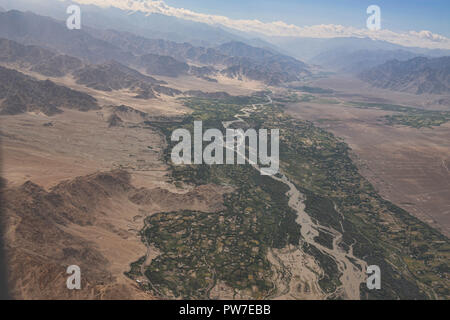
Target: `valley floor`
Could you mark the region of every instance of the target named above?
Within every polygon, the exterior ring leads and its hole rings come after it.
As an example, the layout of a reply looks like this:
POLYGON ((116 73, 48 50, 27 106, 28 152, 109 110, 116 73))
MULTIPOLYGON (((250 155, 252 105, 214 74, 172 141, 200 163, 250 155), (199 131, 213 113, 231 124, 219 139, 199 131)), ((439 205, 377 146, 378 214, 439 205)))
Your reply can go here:
POLYGON ((298 118, 308 120, 342 138, 352 149, 355 162, 362 172, 383 196, 447 235, 450 235, 450 173, 448 169, 450 161, 450 121, 438 126, 417 128, 403 125, 390 125, 380 121, 384 116, 396 113, 388 110, 357 108, 348 102, 355 101, 363 101, 423 108, 427 110, 443 110, 450 111, 450 106, 432 104, 439 98, 435 96, 421 96, 391 92, 387 90, 373 89, 360 81, 352 78, 323 79, 312 84, 337 91, 326 99, 337 99, 339 103, 324 101, 311 101, 294 103, 289 106, 289 114, 298 118))
MULTIPOLYGON (((12 292, 16 298, 140 299, 163 298, 279 298, 305 299, 330 298, 448 298, 448 239, 399 208, 403 209, 449 236, 449 209, 450 123, 435 126, 435 113, 429 127, 420 127, 430 114, 413 113, 414 117, 400 120, 419 127, 391 125, 379 120, 386 115, 403 114, 389 109, 394 104, 405 105, 410 97, 380 100, 328 84, 326 79, 317 84, 340 92, 336 94, 311 94, 307 92, 274 88, 274 103, 268 104, 265 96, 250 96, 262 87, 253 83, 244 86, 235 81, 226 82, 227 92, 249 96, 222 100, 190 98, 153 100, 147 105, 141 101, 133 107, 148 114, 150 118, 140 118, 139 113, 128 111, 117 113, 124 122, 114 126, 107 122, 114 109, 109 104, 119 105, 129 100, 125 92, 103 93, 86 89, 102 103, 102 109, 85 112, 69 110, 50 117, 37 113, 0 117, 6 209, 6 240, 12 292), (183 120, 201 119, 212 125, 231 119, 243 109, 253 105, 256 111, 247 119, 248 125, 280 128, 282 133, 282 171, 289 182, 264 180, 252 166, 175 168, 167 162, 169 130, 187 125, 183 120), (379 264, 385 271, 386 289, 377 296, 365 290, 364 271, 366 264, 379 264), (84 272, 83 291, 72 293, 65 289, 65 266, 78 263, 84 272), (382 103, 376 106, 355 106, 355 101, 382 103), (295 206, 288 189, 297 190, 295 206), (353 149, 348 155, 345 142, 353 149)), ((188 85, 187 79, 171 80, 171 86, 188 85)), ((62 79, 64 85, 73 86, 72 79, 62 79)))

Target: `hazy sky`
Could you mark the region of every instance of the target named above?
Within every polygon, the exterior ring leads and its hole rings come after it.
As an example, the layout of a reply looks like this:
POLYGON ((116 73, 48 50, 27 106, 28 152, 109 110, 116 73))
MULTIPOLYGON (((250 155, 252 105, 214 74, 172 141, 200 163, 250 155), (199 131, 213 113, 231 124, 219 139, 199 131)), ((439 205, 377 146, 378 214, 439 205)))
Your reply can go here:
MULTIPOLYGON (((138 11, 148 14, 160 14, 203 23, 248 33, 253 36, 282 37, 330 38, 341 37, 368 37, 375 40, 383 40, 405 46, 450 49, 450 0, 219 0, 70 0, 75 3, 105 7, 115 7, 129 12, 138 11), (368 16, 366 10, 369 5, 378 5, 381 10, 381 30, 373 31, 367 28, 366 23, 368 16)), ((49 3, 57 1, 61 4, 68 0, 22 0, 18 2, 49 3)), ((16 0, 0 0, 0 3, 7 2, 14 4, 16 0)))
POLYGON ((225 0, 219 1, 215 0, 71 0, 81 4, 93 4, 104 7, 114 7, 129 11, 138 11, 150 14, 156 13, 233 29, 248 33, 269 36, 323 38, 346 37, 368 37, 375 40, 382 40, 406 46, 450 49, 449 24, 448 14, 450 5, 448 0, 374 0, 370 1, 362 0, 225 0), (372 31, 367 28, 366 23, 368 16, 365 9, 372 4, 377 4, 381 9, 381 30, 372 31))
POLYGON ((428 30, 450 38, 450 0, 226 0, 222 1, 208 0, 164 0, 168 5, 180 8, 186 8, 191 10, 209 14, 224 15, 234 19, 256 19, 266 22, 281 20, 288 23, 301 26, 323 24, 337 24, 361 28, 365 27, 367 18, 366 9, 369 5, 376 4, 381 8, 382 20, 382 27, 393 31, 428 30))

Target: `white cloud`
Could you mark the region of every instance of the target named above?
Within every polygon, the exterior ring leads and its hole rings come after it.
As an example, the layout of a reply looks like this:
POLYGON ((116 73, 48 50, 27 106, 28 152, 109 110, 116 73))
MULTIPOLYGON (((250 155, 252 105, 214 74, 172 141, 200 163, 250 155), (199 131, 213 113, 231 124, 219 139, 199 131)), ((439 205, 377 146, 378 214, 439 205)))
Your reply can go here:
POLYGON ((242 20, 232 19, 225 16, 204 14, 195 12, 182 8, 176 8, 169 6, 162 0, 72 0, 81 4, 92 4, 103 7, 114 7, 125 10, 138 11, 149 14, 156 13, 188 20, 205 23, 211 25, 217 25, 245 32, 252 32, 270 36, 302 37, 321 38, 350 37, 368 37, 377 40, 382 40, 406 46, 413 46, 431 48, 437 48, 450 49, 450 39, 440 35, 427 31, 412 31, 400 33, 384 29, 378 31, 374 31, 339 25, 318 25, 302 27, 280 21, 265 23, 258 20, 242 20))

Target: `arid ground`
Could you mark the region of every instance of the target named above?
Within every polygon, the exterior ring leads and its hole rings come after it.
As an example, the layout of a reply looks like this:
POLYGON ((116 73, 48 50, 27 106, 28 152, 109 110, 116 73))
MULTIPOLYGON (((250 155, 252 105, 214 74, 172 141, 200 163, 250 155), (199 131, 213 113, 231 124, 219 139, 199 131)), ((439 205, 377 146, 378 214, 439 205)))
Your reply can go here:
MULTIPOLYGON (((12 297, 27 299, 152 299, 150 295, 140 290, 135 282, 124 275, 132 263, 147 252, 147 257, 155 256, 154 249, 145 247, 138 232, 144 227, 144 218, 156 212, 179 210, 198 210, 213 213, 222 207, 222 195, 231 189, 212 186, 194 188, 187 186, 176 186, 167 179, 167 168, 161 156, 166 141, 159 133, 141 124, 145 120, 136 112, 120 112, 120 118, 125 122, 116 126, 109 125, 108 120, 114 106, 125 104, 145 113, 150 117, 175 116, 191 112, 173 97, 162 96, 158 99, 145 100, 135 99, 126 91, 102 92, 76 84, 70 77, 51 79, 55 82, 90 94, 97 99, 103 109, 84 112, 68 110, 50 117, 40 113, 31 112, 12 116, 1 116, 2 177, 6 187, 4 192, 7 254, 9 263, 11 291, 12 297), (78 263, 83 271, 83 290, 79 292, 65 289, 65 271, 60 266, 78 263), (45 235, 37 230, 46 230, 45 235), (53 243, 52 248, 48 248, 48 243, 53 243)), ((191 89, 205 89, 205 83, 212 92, 225 88, 232 94, 250 94, 259 87, 254 84, 224 79, 224 85, 192 78, 170 79, 171 85, 191 89)), ((37 78, 45 78, 33 73, 27 73, 37 78)), ((223 289, 216 296, 223 295, 223 289)))
POLYGON ((383 197, 393 202, 445 234, 450 236, 450 123, 431 128, 416 128, 405 126, 392 126, 379 121, 380 117, 395 113, 390 111, 370 109, 360 109, 345 103, 351 101, 361 101, 402 105, 423 108, 429 110, 450 110, 450 106, 433 104, 439 97, 433 96, 420 96, 377 89, 368 88, 368 86, 355 78, 337 78, 323 79, 309 85, 336 90, 330 99, 336 99, 342 103, 327 103, 327 101, 312 102, 301 102, 289 105, 290 115, 311 121, 341 138, 352 148, 355 160, 364 176, 374 185, 383 197))

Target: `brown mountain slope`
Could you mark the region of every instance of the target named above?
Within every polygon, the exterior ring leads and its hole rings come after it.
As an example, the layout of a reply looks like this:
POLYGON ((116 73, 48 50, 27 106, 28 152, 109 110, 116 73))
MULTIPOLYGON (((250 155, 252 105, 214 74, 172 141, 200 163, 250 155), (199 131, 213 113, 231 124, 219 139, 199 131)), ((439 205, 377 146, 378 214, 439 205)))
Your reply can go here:
POLYGON ((226 69, 222 74, 234 78, 246 78, 276 85, 286 82, 300 80, 311 74, 308 66, 304 63, 291 57, 268 50, 251 46, 241 42, 230 42, 215 48, 196 47, 188 43, 179 43, 157 39, 149 39, 128 33, 111 30, 104 31, 87 27, 80 30, 68 30, 63 22, 26 12, 10 11, 5 13, 0 13, 0 36, 24 43, 45 46, 96 64, 114 60, 129 66, 137 66, 145 68, 149 74, 161 75, 173 77, 186 74, 198 76, 202 78, 207 77, 206 70, 198 69, 188 64, 192 62, 213 67, 219 66, 226 69))
POLYGON ((147 73, 152 74, 173 77, 179 76, 183 74, 187 74, 189 70, 189 65, 186 63, 178 61, 172 57, 153 54, 148 54, 141 56, 138 60, 138 65, 145 68, 147 73))
MULTIPOLYGON (((48 77, 62 77, 70 74, 75 78, 77 83, 101 91, 108 91, 128 89, 136 93, 136 98, 145 99, 155 98, 159 94, 172 96, 182 93, 175 89, 163 86, 164 82, 143 74, 120 63, 113 60, 102 64, 86 64, 80 59, 67 55, 61 55, 49 50, 33 45, 23 45, 14 41, 4 39, 0 39, 0 63, 4 63, 8 67, 18 68, 19 70, 35 72, 48 77)), ((204 77, 203 73, 208 73, 209 69, 199 68, 199 77, 204 77)), ((170 68, 166 66, 161 68, 170 68)))
POLYGON ((364 72, 359 75, 360 78, 376 87, 398 91, 409 92, 419 94, 429 93, 430 94, 446 94, 450 93, 450 56, 447 57, 433 58, 418 57, 405 61, 392 60, 364 72))
POLYGON ((0 62, 15 65, 22 69, 28 69, 46 76, 55 77, 61 77, 81 67, 83 63, 80 59, 65 55, 61 55, 47 49, 38 46, 30 45, 23 45, 14 41, 5 39, 0 39, 0 62))
POLYGON ((57 55, 52 51, 36 46, 30 45, 26 46, 11 40, 5 39, 0 39, 0 62, 16 62, 20 64, 31 65, 37 64, 47 60, 57 55))
POLYGON ((115 61, 110 62, 98 65, 88 65, 81 69, 74 72, 74 76, 77 80, 77 83, 82 84, 95 89, 103 91, 109 91, 135 87, 146 84, 148 85, 159 84, 164 84, 164 81, 160 81, 152 77, 143 75, 137 71, 127 67, 115 61))
POLYGON ((57 85, 50 80, 40 81, 11 69, 0 67, 0 114, 7 114, 12 115, 31 111, 36 112, 42 112, 47 115, 52 115, 62 112, 61 108, 66 108, 84 111, 99 109, 96 99, 89 95, 63 86, 57 85))
POLYGON ((46 76, 53 77, 61 77, 78 69, 82 67, 83 64, 81 60, 67 55, 57 55, 40 63, 33 66, 30 70, 41 74, 46 76))
POLYGON ((44 46, 52 49, 81 59, 85 59, 92 63, 100 63, 111 60, 126 62, 131 60, 135 57, 130 53, 125 51, 107 42, 96 38, 84 31, 84 28, 80 30, 69 30, 66 26, 65 21, 60 21, 47 17, 42 16, 29 12, 23 12, 15 10, 5 12, 0 12, 0 37, 6 38, 12 40, 25 44, 44 46))
POLYGON ((7 232, 5 236, 7 259, 10 276, 10 289, 14 298, 38 299, 129 299, 152 298, 138 290, 137 283, 125 277, 123 273, 129 269, 129 264, 149 252, 142 243, 138 232, 143 226, 143 218, 153 212, 186 209, 213 212, 222 209, 222 193, 228 191, 217 186, 203 186, 183 194, 173 193, 160 188, 151 189, 135 188, 130 182, 131 177, 126 171, 115 170, 111 172, 94 174, 59 183, 48 191, 29 181, 18 187, 2 190, 5 201, 4 214, 7 232), (81 268, 82 290, 67 290, 66 285, 66 268, 73 263, 81 268))
POLYGON ((166 82, 158 80, 150 76, 144 75, 137 71, 115 61, 111 61, 106 63, 98 65, 88 65, 74 72, 73 75, 77 83, 101 91, 108 91, 128 89, 136 93, 136 98, 145 99, 155 98, 159 94, 172 96, 182 93, 178 90, 164 86, 160 84, 166 84, 166 82))

